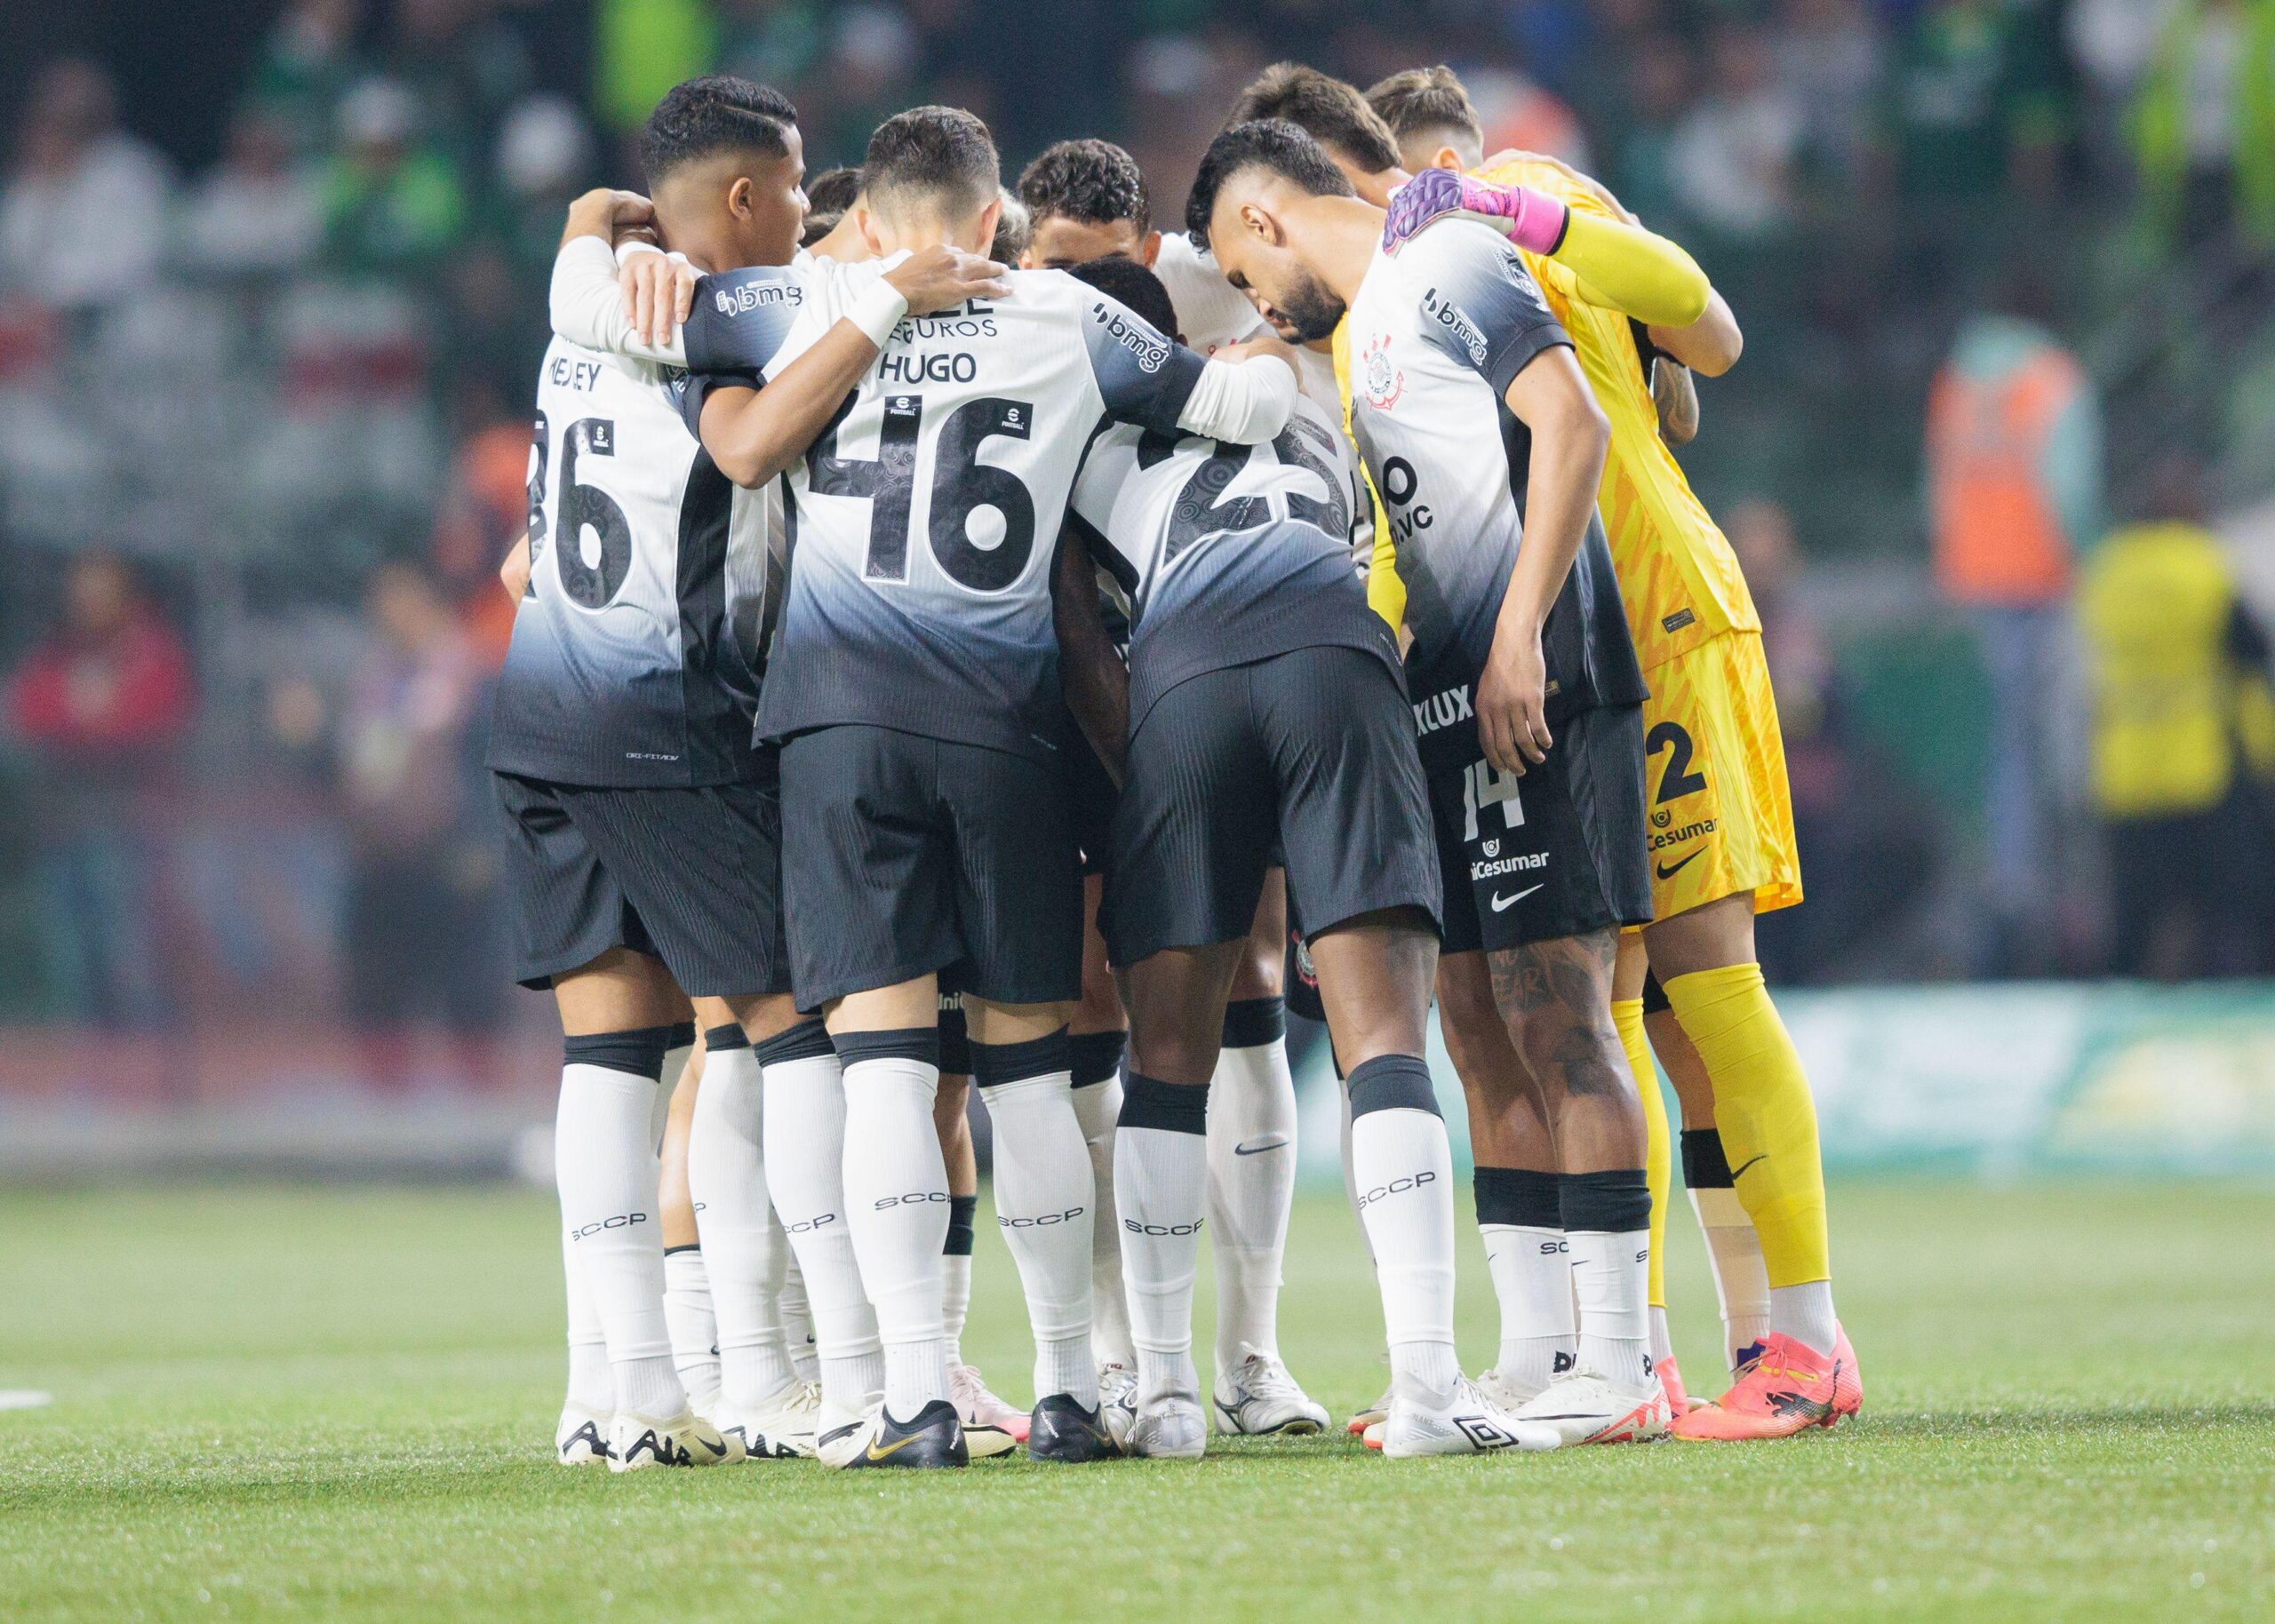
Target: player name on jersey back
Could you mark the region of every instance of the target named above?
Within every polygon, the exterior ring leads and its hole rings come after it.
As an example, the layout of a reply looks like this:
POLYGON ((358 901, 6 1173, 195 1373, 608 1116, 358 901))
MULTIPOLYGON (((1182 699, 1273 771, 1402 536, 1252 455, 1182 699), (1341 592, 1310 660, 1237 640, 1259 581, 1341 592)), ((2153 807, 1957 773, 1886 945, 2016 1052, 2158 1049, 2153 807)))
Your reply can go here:
POLYGON ((587 349, 555 337, 541 363, 529 482, 531 575, 498 684, 487 763, 496 769, 564 784, 627 787, 713 784, 750 778, 764 770, 752 746, 770 582, 762 495, 736 490, 699 446, 682 418, 685 380, 676 370, 587 349))
MULTIPOLYGON (((1050 599, 1051 563, 1073 481, 1092 429, 1106 417, 1171 434, 1205 363, 1114 300, 1058 271, 1012 273, 1009 296, 901 320, 840 411, 786 477, 789 584, 757 722, 768 739, 835 724, 869 724, 1037 755, 1055 753, 1066 737, 1050 599)), ((881 267, 816 266, 706 277, 685 332, 690 368, 711 378, 762 383, 820 338, 882 272, 881 267), (753 342, 753 320, 786 279, 803 283, 805 306, 778 347, 753 342)))
POLYGON ((1312 646, 1342 645, 1377 654, 1399 672, 1395 636, 1368 604, 1349 553, 1350 485, 1339 435, 1324 410, 1304 397, 1284 431, 1269 442, 1251 447, 1117 425, 1101 430, 1084 460, 1074 496, 1074 515, 1100 563, 1114 576, 1129 599, 1131 615, 1130 727, 1134 733, 1158 696, 1191 676, 1312 646))
MULTIPOLYGON (((1409 240, 1396 256, 1377 253, 1349 310, 1353 429, 1385 505, 1406 597, 1417 692, 1472 681, 1488 656, 1521 541, 1531 437, 1503 402, 1508 385, 1543 351, 1569 343, 1513 248, 1489 227, 1459 220, 1439 222, 1409 240)), ((1551 719, 1599 705, 1639 704, 1645 695, 1601 524, 1594 516, 1543 633, 1551 719)))

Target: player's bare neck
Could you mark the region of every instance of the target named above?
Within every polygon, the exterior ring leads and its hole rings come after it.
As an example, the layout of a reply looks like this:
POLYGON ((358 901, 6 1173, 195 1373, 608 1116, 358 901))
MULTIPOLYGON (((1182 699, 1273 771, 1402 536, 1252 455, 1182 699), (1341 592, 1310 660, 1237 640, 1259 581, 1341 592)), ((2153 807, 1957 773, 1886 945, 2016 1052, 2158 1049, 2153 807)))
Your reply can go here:
POLYGON ((1371 263, 1383 230, 1385 211, 1359 198, 1333 195, 1304 196, 1286 205, 1283 219, 1289 242, 1310 268, 1346 304, 1355 297, 1371 263))

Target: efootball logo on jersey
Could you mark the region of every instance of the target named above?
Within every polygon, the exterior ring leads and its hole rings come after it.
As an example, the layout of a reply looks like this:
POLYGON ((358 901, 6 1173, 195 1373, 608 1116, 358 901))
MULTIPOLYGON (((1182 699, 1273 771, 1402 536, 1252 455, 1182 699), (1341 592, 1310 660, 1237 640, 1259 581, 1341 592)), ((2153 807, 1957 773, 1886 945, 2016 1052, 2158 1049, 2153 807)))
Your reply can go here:
POLYGON ((803 289, 793 283, 754 281, 716 289, 714 297, 714 305, 720 314, 730 318, 765 306, 778 305, 798 306, 802 303, 803 289))
POLYGON ((1377 334, 1369 343, 1362 355, 1361 375, 1367 399, 1377 410, 1390 410, 1403 393, 1404 382, 1402 371, 1395 368, 1388 354, 1389 338, 1387 334, 1377 334))
POLYGON ((1488 344, 1482 332, 1458 306, 1433 287, 1425 291, 1421 304, 1425 314, 1449 334, 1462 346, 1474 365, 1482 367, 1487 360, 1488 344))
POLYGON ((1157 372, 1169 360, 1172 346, 1149 327, 1125 318, 1121 313, 1100 302, 1092 306, 1092 316, 1117 343, 1130 352, 1141 371, 1149 375, 1157 372))

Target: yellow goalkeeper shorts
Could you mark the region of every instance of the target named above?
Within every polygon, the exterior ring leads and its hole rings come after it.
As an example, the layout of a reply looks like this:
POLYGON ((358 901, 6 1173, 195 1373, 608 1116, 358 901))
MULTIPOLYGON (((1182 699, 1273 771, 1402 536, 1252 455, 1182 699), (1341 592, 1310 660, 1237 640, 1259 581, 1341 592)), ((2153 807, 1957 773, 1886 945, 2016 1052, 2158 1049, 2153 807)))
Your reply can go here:
POLYGON ((1757 914, 1800 903, 1802 889, 1782 737, 1760 635, 1754 631, 1725 632, 1664 662, 1648 673, 1650 696, 1643 705, 1647 752, 1648 837, 1655 917, 1662 919, 1735 894, 1752 892, 1757 914))

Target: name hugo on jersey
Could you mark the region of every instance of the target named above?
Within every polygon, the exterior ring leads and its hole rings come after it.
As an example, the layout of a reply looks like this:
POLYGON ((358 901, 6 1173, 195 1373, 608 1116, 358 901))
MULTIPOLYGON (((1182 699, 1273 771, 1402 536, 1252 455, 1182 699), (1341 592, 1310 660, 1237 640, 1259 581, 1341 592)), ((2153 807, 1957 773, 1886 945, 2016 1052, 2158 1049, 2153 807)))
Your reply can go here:
POLYGON ((1149 375, 1155 373, 1169 361, 1173 346, 1150 328, 1131 323, 1119 311, 1098 302, 1091 306, 1091 320, 1102 328, 1116 343, 1130 353, 1140 370, 1149 375))

